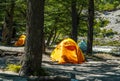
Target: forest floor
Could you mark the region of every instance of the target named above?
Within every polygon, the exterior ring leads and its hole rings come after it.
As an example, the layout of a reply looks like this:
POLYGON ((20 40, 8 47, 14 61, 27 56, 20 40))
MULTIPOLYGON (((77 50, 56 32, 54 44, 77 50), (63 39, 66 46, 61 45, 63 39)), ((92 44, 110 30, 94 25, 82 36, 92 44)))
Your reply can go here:
MULTIPOLYGON (((80 81, 119 81, 120 79, 120 56, 114 56, 110 54, 102 53, 96 53, 92 55, 86 55, 85 53, 85 56, 87 60, 85 63, 81 64, 58 64, 54 62, 51 61, 49 55, 52 50, 47 50, 47 53, 43 55, 43 58, 42 67, 44 67, 48 73, 49 74, 52 76, 62 76, 74 78, 80 81)), ((15 64, 20 62, 21 57, 24 53, 23 54, 24 48, 25 47, 12 47, 0 46, 0 77, 0 81, 4 81, 2 80, 1 79, 3 78, 2 74, 18 75, 18 73, 13 72, 4 70, 4 69, 6 66, 6 64, 14 63, 15 64)), ((15 79, 13 80, 7 77, 7 80, 10 79, 10 81, 28 81, 25 79, 15 80, 15 79)), ((4 79, 6 79, 5 77, 4 79)))

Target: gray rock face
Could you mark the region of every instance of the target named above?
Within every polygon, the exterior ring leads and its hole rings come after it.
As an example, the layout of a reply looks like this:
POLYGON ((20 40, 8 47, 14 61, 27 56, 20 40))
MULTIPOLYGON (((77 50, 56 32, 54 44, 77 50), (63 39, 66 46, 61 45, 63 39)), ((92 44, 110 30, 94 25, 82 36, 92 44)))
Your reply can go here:
POLYGON ((109 20, 111 22, 104 28, 108 29, 112 29, 114 31, 118 32, 120 35, 120 10, 116 10, 116 11, 105 12, 105 13, 101 15, 101 17, 109 20))

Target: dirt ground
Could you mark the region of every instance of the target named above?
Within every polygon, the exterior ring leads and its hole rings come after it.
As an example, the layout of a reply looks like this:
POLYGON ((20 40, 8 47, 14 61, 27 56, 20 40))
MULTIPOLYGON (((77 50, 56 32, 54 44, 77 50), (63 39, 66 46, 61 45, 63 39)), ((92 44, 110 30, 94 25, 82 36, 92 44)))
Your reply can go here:
MULTIPOLYGON (((119 81, 120 79, 120 56, 114 56, 110 54, 102 53, 96 53, 92 55, 85 55, 85 56, 87 60, 85 63, 81 64, 57 64, 56 62, 52 62, 49 57, 51 49, 50 51, 49 49, 49 52, 43 55, 43 60, 42 67, 44 67, 48 73, 49 75, 53 76, 57 75, 58 76, 64 76, 74 78, 80 81, 119 81)), ((1 55, 0 60, 0 73, 11 74, 18 75, 18 73, 16 73, 8 71, 3 71, 4 67, 4 64, 9 63, 16 63, 20 61, 22 53, 24 49, 23 47, 17 47, 19 48, 11 47, 13 48, 9 47, 5 47, 3 46, 1 47, 0 45, 0 50, 3 50, 1 51, 0 52, 1 54, 5 49, 4 54, 1 55), (11 51, 12 49, 12 53, 11 51)))

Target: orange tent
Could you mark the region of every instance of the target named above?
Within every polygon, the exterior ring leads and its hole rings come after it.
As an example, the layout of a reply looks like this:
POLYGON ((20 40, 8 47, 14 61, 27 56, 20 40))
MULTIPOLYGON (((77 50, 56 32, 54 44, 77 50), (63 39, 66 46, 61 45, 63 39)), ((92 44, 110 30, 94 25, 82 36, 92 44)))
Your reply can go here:
POLYGON ((70 63, 75 64, 80 64, 86 61, 85 60, 85 59, 83 54, 79 47, 74 40, 73 40, 69 38, 66 39, 64 39, 61 43, 60 42, 57 46, 52 52, 50 58, 51 56, 52 61, 56 61, 60 64, 70 63))
POLYGON ((17 41, 15 42, 14 46, 23 46, 25 43, 26 36, 25 35, 21 35, 17 41))

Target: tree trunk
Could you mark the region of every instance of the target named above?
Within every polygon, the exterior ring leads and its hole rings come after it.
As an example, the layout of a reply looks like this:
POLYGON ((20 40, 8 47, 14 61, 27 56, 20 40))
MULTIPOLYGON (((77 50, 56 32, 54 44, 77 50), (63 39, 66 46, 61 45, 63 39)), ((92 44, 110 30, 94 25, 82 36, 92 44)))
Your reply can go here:
POLYGON ((93 39, 93 32, 94 18, 94 0, 89 0, 88 11, 88 33, 87 37, 88 35, 87 40, 87 54, 91 54, 92 53, 92 49, 93 39))
POLYGON ((4 23, 2 31, 2 42, 6 45, 10 45, 12 39, 13 31, 13 17, 14 13, 15 1, 13 0, 11 0, 10 5, 10 6, 6 8, 6 15, 4 19, 4 23))
POLYGON ((52 38, 54 34, 54 28, 52 28, 50 33, 49 34, 47 41, 46 46, 49 46, 52 38))
POLYGON ((72 0, 71 6, 72 14, 72 30, 71 34, 72 32, 71 38, 75 41, 77 42, 77 37, 78 31, 77 33, 78 21, 77 13, 76 6, 76 0, 72 0))
POLYGON ((35 75, 37 76, 42 74, 41 64, 42 62, 43 45, 43 39, 44 41, 43 36, 44 16, 44 0, 28 0, 28 4, 27 19, 27 32, 26 36, 27 36, 26 40, 25 51, 25 56, 24 56, 22 68, 20 72, 20 75, 24 76, 27 75, 25 76, 35 75))
POLYGON ((53 38, 51 44, 51 45, 56 42, 56 41, 59 37, 60 33, 57 32, 57 28, 56 30, 55 28, 53 38))

